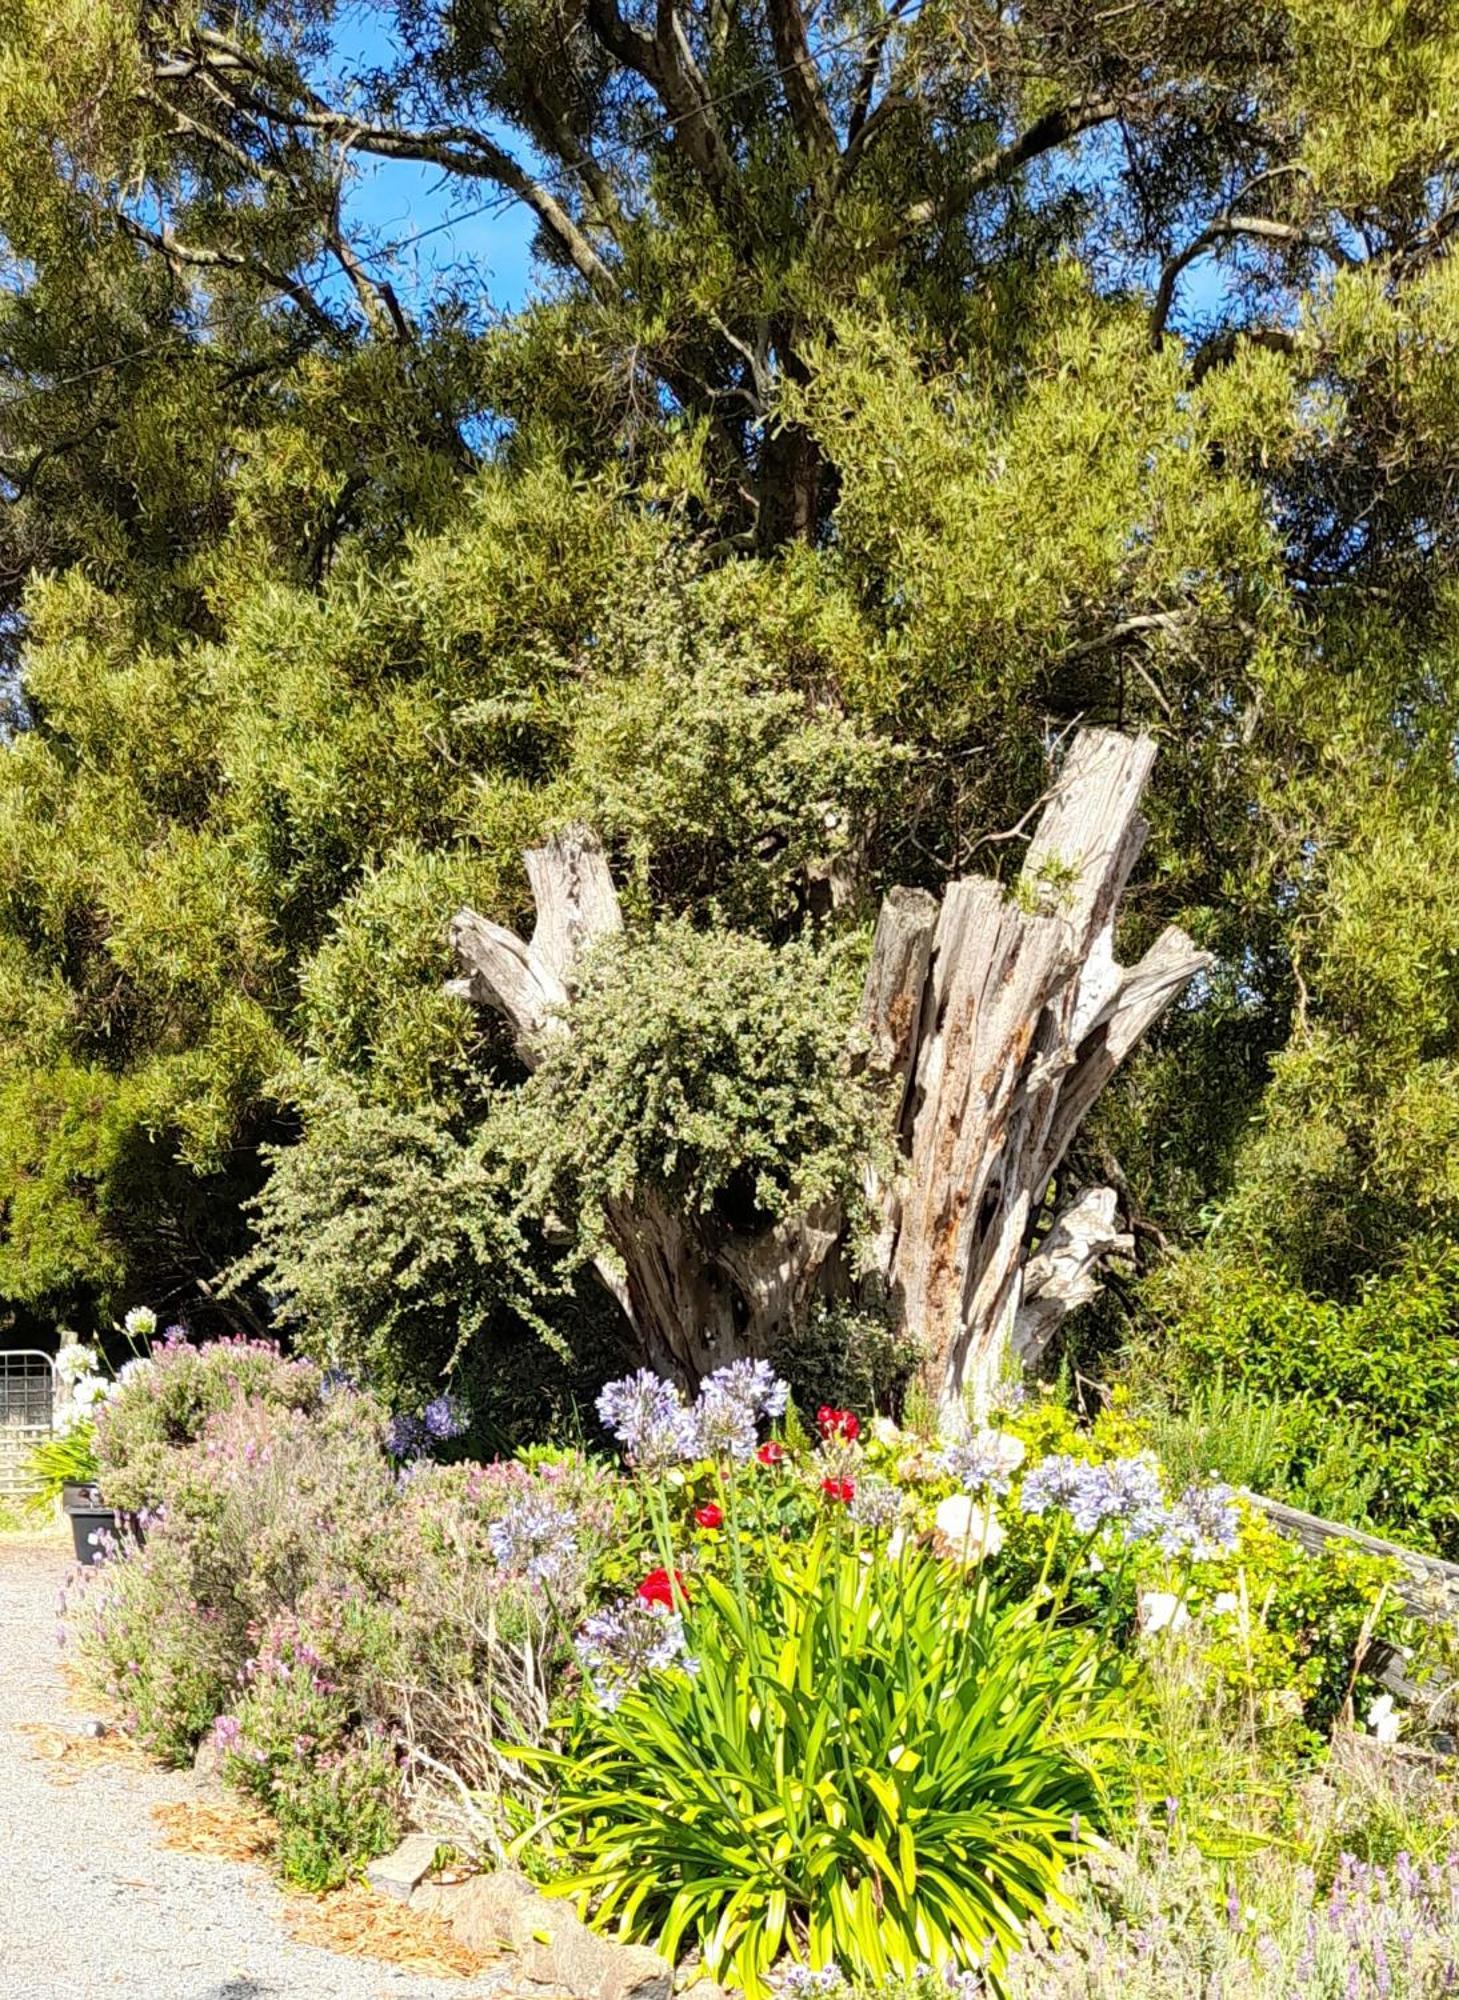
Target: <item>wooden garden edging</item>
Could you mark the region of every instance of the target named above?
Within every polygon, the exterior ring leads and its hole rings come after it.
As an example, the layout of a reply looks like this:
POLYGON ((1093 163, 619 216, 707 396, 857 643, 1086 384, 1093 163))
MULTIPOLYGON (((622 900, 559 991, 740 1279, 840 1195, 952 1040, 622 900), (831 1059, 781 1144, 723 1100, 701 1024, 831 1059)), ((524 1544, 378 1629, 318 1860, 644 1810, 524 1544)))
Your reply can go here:
MULTIPOLYGON (((1366 1553, 1395 1562, 1402 1573, 1394 1588, 1408 1613, 1434 1623, 1446 1618, 1459 1623, 1459 1564, 1427 1555, 1352 1527, 1334 1523, 1242 1488, 1241 1497, 1263 1512, 1280 1531, 1291 1536, 1314 1555, 1333 1539, 1349 1542, 1366 1553)), ((1427 1694, 1404 1673, 1404 1654, 1381 1641, 1373 1644, 1367 1663, 1383 1686, 1405 1702, 1423 1702, 1427 1694)))
POLYGON ((1406 1579, 1395 1586, 1408 1612, 1433 1622, 1446 1616, 1459 1618, 1459 1564, 1420 1553, 1355 1528, 1331 1522, 1244 1489, 1240 1496, 1262 1511, 1283 1532, 1289 1534, 1313 1554, 1318 1554, 1329 1540, 1348 1541, 1368 1554, 1393 1560, 1402 1567, 1406 1579))

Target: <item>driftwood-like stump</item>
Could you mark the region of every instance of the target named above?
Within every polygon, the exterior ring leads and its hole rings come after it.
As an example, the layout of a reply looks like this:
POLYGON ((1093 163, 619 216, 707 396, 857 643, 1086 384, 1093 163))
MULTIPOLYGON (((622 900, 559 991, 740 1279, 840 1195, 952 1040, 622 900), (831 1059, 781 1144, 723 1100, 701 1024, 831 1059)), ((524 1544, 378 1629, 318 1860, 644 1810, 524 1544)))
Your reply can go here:
MULTIPOLYGON (((871 1188, 882 1219, 875 1252, 881 1278, 925 1355, 928 1380, 950 1415, 985 1397, 1008 1352, 1030 1361, 1045 1349, 1067 1313, 1096 1294, 1101 1260, 1128 1248, 1110 1188, 1080 1189, 1051 1219, 1044 1211, 1053 1179, 1087 1110, 1142 1034, 1208 960, 1179 929, 1167 929, 1134 968, 1118 966, 1112 945, 1117 903, 1148 832, 1137 808, 1155 753, 1151 741, 1087 729, 1072 744, 1012 893, 981 877, 952 882, 940 901, 922 890, 892 889, 878 921, 862 1002, 870 1064, 888 1078, 902 1166, 893 1183, 871 1188)), ((764 1352, 793 1324, 829 1272, 844 1283, 841 1216, 821 1211, 750 1238, 710 1218, 685 1218, 648 1195, 609 1216, 617 1260, 602 1267, 652 1362, 691 1380, 740 1354, 764 1352)), ((593 940, 622 926, 619 904, 601 848, 588 828, 571 827, 526 857, 539 918, 530 944, 467 909, 453 919, 452 941, 466 974, 451 990, 503 1013, 529 1066, 552 1034, 570 1034, 573 970, 593 940)))

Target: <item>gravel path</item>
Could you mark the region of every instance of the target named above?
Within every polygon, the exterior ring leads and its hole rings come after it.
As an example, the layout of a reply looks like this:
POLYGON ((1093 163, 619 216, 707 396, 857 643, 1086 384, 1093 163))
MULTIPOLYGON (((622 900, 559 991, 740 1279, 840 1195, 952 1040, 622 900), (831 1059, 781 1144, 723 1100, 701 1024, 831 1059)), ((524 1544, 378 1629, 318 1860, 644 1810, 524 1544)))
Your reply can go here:
POLYGON ((58 1671, 55 1599, 69 1569, 68 1550, 59 1543, 0 1538, 0 2000, 283 2000, 472 2000, 491 1991, 489 1977, 474 1981, 426 1979, 380 1963, 346 1958, 292 1940, 282 1922, 282 1899, 266 1875, 256 1867, 161 1848, 150 1812, 154 1804, 197 1796, 191 1775, 98 1762, 74 1782, 60 1783, 22 1731, 29 1723, 75 1732, 82 1718, 68 1705, 58 1671))

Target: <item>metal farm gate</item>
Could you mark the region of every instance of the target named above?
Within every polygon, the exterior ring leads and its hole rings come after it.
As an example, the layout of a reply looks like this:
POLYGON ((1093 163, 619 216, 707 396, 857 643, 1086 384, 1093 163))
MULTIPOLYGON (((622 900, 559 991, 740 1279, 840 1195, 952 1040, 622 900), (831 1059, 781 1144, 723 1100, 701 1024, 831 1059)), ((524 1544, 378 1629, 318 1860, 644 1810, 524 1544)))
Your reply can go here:
POLYGON ((52 1435, 56 1399, 54 1364, 49 1356, 38 1350, 0 1350, 0 1501, 22 1498, 34 1489, 28 1473, 28 1460, 33 1449, 52 1435))

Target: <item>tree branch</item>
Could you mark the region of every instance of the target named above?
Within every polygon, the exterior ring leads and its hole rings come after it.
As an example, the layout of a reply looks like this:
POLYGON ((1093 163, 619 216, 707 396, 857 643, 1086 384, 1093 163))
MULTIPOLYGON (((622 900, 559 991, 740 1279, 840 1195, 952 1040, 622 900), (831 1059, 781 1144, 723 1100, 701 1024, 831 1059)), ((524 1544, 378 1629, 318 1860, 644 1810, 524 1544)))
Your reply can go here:
POLYGON ((1082 134, 1121 115, 1119 107, 1107 99, 1081 100, 1046 113, 1020 134, 983 158, 949 194, 938 200, 915 203, 904 213, 900 230, 882 247, 892 249, 914 231, 946 221, 978 195, 1008 180, 1024 166, 1082 134))
POLYGON ((1350 266, 1354 260, 1325 233, 1310 230, 1304 226, 1266 217, 1227 212, 1214 220, 1180 251, 1166 260, 1161 273, 1151 314, 1150 333, 1152 345, 1158 346, 1163 337, 1181 274, 1194 262, 1221 243, 1242 236, 1293 247, 1303 247, 1322 252, 1336 262, 1350 266))
POLYGON ((156 232, 123 213, 117 218, 127 234, 163 255, 174 266, 234 271, 259 278, 292 301, 309 321, 333 340, 343 339, 343 328, 322 308, 303 282, 286 273, 277 271, 257 257, 241 252, 180 243, 170 231, 156 232))
POLYGON ((821 81, 810 50, 799 0, 768 0, 768 10, 774 50, 791 116, 798 135, 812 159, 823 164, 837 157, 837 138, 821 81))

